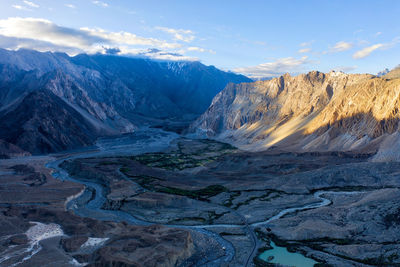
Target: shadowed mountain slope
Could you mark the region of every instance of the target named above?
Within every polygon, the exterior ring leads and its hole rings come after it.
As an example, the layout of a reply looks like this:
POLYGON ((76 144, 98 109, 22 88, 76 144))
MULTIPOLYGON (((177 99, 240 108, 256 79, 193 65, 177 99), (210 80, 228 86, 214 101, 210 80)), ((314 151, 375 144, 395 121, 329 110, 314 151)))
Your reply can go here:
POLYGON ((76 111, 61 99, 48 90, 39 90, 30 93, 18 104, 16 108, 6 112, 0 112, 0 139, 4 139, 6 142, 14 144, 23 149, 37 154, 70 149, 81 146, 90 145, 96 137, 102 132, 94 126, 76 111))
POLYGON ((198 62, 180 62, 156 61, 145 58, 133 58, 103 55, 80 55, 72 57, 62 53, 45 53, 29 50, 12 51, 0 49, 0 88, 1 136, 7 137, 7 141, 33 153, 52 152, 91 144, 96 136, 131 132, 143 124, 166 119, 170 121, 192 121, 207 109, 213 97, 229 83, 237 83, 251 81, 244 76, 221 71, 212 66, 206 66, 198 62), (43 94, 49 95, 50 112, 48 112, 32 100, 34 96, 44 100, 43 94), (64 114, 65 119, 75 128, 59 127, 54 119, 58 117, 62 121, 62 117, 56 114, 64 114), (35 118, 35 122, 29 121, 30 112, 35 112, 41 116, 35 118), (50 122, 55 123, 45 135, 40 129, 46 128, 50 122), (68 136, 68 131, 74 131, 77 135, 73 137, 68 136), (18 120, 31 126, 25 127, 18 124, 18 120), (39 94, 30 94, 39 90, 39 94), (58 103, 61 110, 57 111, 58 103))

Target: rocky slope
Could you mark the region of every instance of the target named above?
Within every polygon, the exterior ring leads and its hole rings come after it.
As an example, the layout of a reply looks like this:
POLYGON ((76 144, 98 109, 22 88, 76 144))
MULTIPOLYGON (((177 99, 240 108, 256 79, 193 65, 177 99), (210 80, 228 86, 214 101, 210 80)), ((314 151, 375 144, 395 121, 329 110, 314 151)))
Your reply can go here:
POLYGON ((384 75, 383 77, 387 79, 393 79, 400 78, 400 65, 398 65, 398 66, 384 75))
POLYGON ((398 126, 399 119, 400 89, 400 79, 387 77, 379 78, 375 76, 366 74, 346 74, 339 72, 322 73, 314 71, 309 73, 293 77, 288 74, 271 80, 235 85, 229 85, 215 97, 209 109, 196 121, 191 126, 191 131, 225 140, 235 144, 242 148, 254 151, 265 150, 273 146, 286 150, 297 151, 351 151, 363 153, 377 153, 374 160, 399 160, 400 156, 398 152, 400 137, 398 126))
POLYGON ((7 159, 11 157, 24 156, 29 156, 30 154, 30 153, 23 150, 17 146, 0 139, 0 159, 7 159))
POLYGON ((25 150, 34 153, 48 153, 55 150, 57 151, 71 149, 79 146, 91 144, 97 136, 101 135, 104 129, 97 128, 61 99, 48 90, 32 91, 19 103, 8 111, 0 111, 0 138, 25 150))
MULTIPOLYGON (((1 136, 7 136, 7 140, 22 138, 13 134, 23 129, 20 135, 24 134, 28 139, 22 148, 34 153, 58 151, 65 148, 72 148, 92 143, 93 137, 100 135, 115 134, 130 132, 145 122, 163 119, 179 121, 186 120, 192 120, 206 110, 214 96, 230 82, 236 83, 249 81, 247 77, 221 71, 212 66, 206 66, 198 62, 179 62, 155 61, 144 58, 129 58, 116 56, 98 55, 80 55, 73 57, 60 53, 42 53, 30 50, 24 50, 12 51, 0 49, 0 111, 2 115, 0 122, 2 126, 1 136), (22 110, 33 107, 18 107, 29 100, 24 100, 28 95, 39 90, 45 90, 51 92, 54 96, 50 97, 51 104, 55 97, 60 99, 62 108, 68 106, 66 116, 75 121, 80 121, 87 126, 91 125, 96 131, 89 133, 87 127, 81 128, 82 124, 77 123, 74 131, 79 134, 75 137, 68 137, 67 132, 59 132, 62 128, 53 127, 46 142, 50 147, 43 147, 38 138, 30 134, 26 128, 22 127, 17 129, 5 128, 5 124, 12 124, 12 117, 3 117, 7 114, 12 114, 18 108, 22 110), (57 136, 63 140, 53 139, 57 136)), ((51 121, 59 112, 54 104, 51 114, 39 106, 34 108, 41 114, 41 121, 51 121)), ((38 132, 43 123, 37 119, 33 131, 38 132)), ((19 116, 23 121, 28 120, 19 116)))

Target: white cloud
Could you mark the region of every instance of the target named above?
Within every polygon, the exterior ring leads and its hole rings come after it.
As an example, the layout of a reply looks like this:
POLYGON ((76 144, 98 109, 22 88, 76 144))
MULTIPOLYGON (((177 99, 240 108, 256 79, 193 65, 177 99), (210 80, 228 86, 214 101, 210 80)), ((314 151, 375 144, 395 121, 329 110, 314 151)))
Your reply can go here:
POLYGON ((332 69, 335 71, 349 72, 353 71, 359 67, 355 65, 356 66, 339 66, 332 69))
POLYGON ((360 59, 364 58, 368 56, 373 52, 377 50, 384 50, 389 49, 395 46, 400 43, 400 36, 396 36, 391 42, 387 43, 378 43, 364 48, 354 53, 353 56, 354 59, 360 59))
POLYGON ((362 49, 353 54, 353 58, 356 59, 360 59, 364 58, 368 56, 374 51, 378 49, 380 49, 384 47, 384 44, 379 43, 362 49))
POLYGON ((194 61, 198 60, 198 58, 186 56, 183 55, 178 53, 171 53, 157 50, 151 49, 148 50, 141 53, 140 54, 145 56, 157 59, 164 60, 171 60, 176 61, 178 60, 183 61, 181 60, 188 61, 194 61))
POLYGON ((23 48, 32 49, 43 52, 49 51, 56 52, 63 52, 67 53, 71 55, 75 55, 84 52, 81 49, 73 47, 59 45, 55 45, 52 43, 44 41, 29 39, 25 38, 7 37, 0 34, 0 47, 8 49, 17 50, 23 48))
POLYGON ((302 58, 298 59, 291 57, 284 58, 280 58, 275 61, 261 64, 254 66, 234 69, 235 72, 243 74, 248 76, 252 78, 276 77, 288 72, 292 73, 295 72, 300 72, 305 65, 310 63, 307 56, 303 56, 302 58))
POLYGON ((194 34, 191 30, 177 29, 170 28, 164 27, 155 27, 156 29, 170 34, 173 35, 174 39, 177 40, 185 42, 190 42, 194 40, 195 38, 194 34))
POLYGON ((206 52, 206 49, 198 47, 188 47, 187 50, 190 51, 202 52, 206 52))
POLYGON ((304 48, 297 51, 300 53, 307 53, 311 51, 311 48, 304 48))
POLYGON ((155 59, 173 61, 198 61, 199 59, 197 58, 180 55, 161 54, 153 55, 155 54, 153 54, 144 54, 147 56, 155 59))
POLYGON ((314 41, 314 40, 311 41, 300 43, 301 48, 302 47, 306 47, 311 46, 314 41))
POLYGON ((212 54, 216 54, 216 52, 214 50, 202 48, 200 47, 192 46, 190 47, 189 47, 185 50, 190 51, 198 52, 202 53, 207 52, 212 54))
POLYGON ((30 1, 24 0, 23 2, 27 5, 34 8, 39 8, 40 6, 35 3, 34 3, 30 1))
POLYGON ((64 6, 68 7, 69 8, 74 9, 77 7, 75 5, 71 4, 64 4, 64 6))
POLYGON ((337 42, 330 50, 330 52, 334 53, 337 52, 341 52, 351 49, 353 46, 353 44, 349 42, 341 41, 339 42, 337 42))
POLYGON ((120 32, 111 32, 98 28, 94 29, 86 28, 81 28, 80 30, 87 33, 89 35, 94 37, 98 37, 113 43, 120 44, 132 45, 151 46, 167 49, 176 49, 181 47, 181 45, 176 43, 170 43, 160 40, 153 38, 147 38, 138 36, 132 33, 122 31, 120 32))
POLYGON ((12 7, 16 9, 30 11, 30 10, 23 6, 19 5, 12 5, 12 7))
POLYGON ((95 43, 101 43, 102 39, 91 35, 83 31, 73 29, 59 26, 48 20, 33 18, 20 18, 17 17, 0 20, 0 34, 9 37, 22 38, 42 41, 51 43, 56 45, 73 46, 83 49, 90 46, 95 43))
POLYGON ((103 7, 107 7, 110 6, 106 3, 101 1, 94 0, 96 1, 92 1, 93 4, 103 7))
POLYGON ((11 49, 27 48, 42 51, 61 51, 66 52, 72 55, 80 53, 108 53, 110 52, 124 54, 138 54, 160 59, 179 60, 195 60, 191 57, 187 57, 182 54, 188 51, 211 52, 213 51, 197 47, 184 48, 182 44, 166 42, 166 41, 154 38, 141 37, 129 32, 113 32, 98 28, 84 28, 76 29, 60 26, 46 19, 34 18, 25 18, 16 17, 0 20, 0 47, 11 49), (149 47, 153 48, 152 53, 147 52, 149 47), (178 53, 176 49, 180 49, 183 53, 178 53))

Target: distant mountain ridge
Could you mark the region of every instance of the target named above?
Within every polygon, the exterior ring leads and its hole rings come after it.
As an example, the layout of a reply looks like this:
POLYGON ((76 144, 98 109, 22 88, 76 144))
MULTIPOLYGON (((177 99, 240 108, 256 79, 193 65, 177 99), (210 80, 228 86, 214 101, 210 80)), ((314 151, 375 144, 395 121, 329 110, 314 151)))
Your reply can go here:
POLYGON ((400 78, 400 65, 399 65, 392 70, 385 74, 383 77, 387 79, 393 79, 400 78))
MULTIPOLYGON (((57 112, 57 105, 64 110, 71 120, 77 119, 79 113, 79 122, 74 123, 77 127, 76 136, 68 137, 51 132, 45 141, 50 147, 43 148, 44 135, 38 135, 31 146, 26 142, 17 142, 22 149, 35 153, 50 152, 73 148, 92 143, 96 136, 130 132, 148 119, 192 120, 206 110, 214 96, 229 83, 249 82, 251 80, 244 76, 221 71, 212 66, 206 66, 198 62, 182 62, 156 61, 144 58, 134 58, 106 55, 79 55, 71 57, 63 53, 44 53, 24 49, 16 51, 0 49, 0 139, 15 144, 17 137, 8 135, 12 128, 4 126, 12 122, 11 113, 19 108, 21 112, 31 110, 26 104, 25 97, 32 97, 31 92, 41 91, 41 97, 49 97, 51 103, 56 104, 50 108, 52 112, 57 112), (91 133, 86 132, 90 127, 91 133), (25 105, 22 111, 21 104, 25 105)), ((47 113, 43 120, 55 118, 55 114, 47 113)), ((49 131, 58 131, 62 129, 55 126, 49 131)), ((40 127, 40 121, 36 121, 34 125, 40 127)), ((21 133, 29 133, 24 127, 21 133)), ((36 107, 36 111, 40 113, 40 107, 36 107)))
POLYGON ((263 81, 233 85, 229 85, 215 97, 209 109, 197 120, 191 126, 191 132, 230 142, 244 149, 255 151, 265 150, 274 147, 284 150, 293 151, 351 151, 359 153, 377 153, 373 160, 400 160, 400 80, 394 76, 393 80, 388 78, 389 73, 382 78, 367 74, 348 74, 337 72, 323 73, 314 71, 307 74, 303 74, 293 77, 287 74, 269 81, 263 81))
POLYGON ((377 73, 377 76, 380 77, 381 77, 389 73, 391 71, 387 68, 385 68, 385 69, 377 73))

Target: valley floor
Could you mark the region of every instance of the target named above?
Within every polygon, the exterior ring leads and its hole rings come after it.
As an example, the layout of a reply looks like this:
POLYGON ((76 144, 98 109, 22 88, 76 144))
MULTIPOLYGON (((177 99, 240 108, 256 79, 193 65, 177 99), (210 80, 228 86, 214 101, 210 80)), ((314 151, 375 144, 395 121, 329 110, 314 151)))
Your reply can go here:
MULTIPOLYGON (((110 264, 141 266, 263 266, 269 264, 258 256, 277 245, 310 258, 316 262, 336 266, 400 265, 400 163, 373 163, 368 161, 368 156, 348 153, 289 153, 281 151, 272 151, 253 153, 238 150, 227 144, 205 139, 194 140, 157 130, 150 130, 151 134, 133 138, 127 136, 118 139, 118 143, 111 140, 101 140, 98 144, 99 150, 72 154, 4 160, 0 163, 1 192, 0 197, 0 267, 21 263, 17 266, 45 266, 56 260, 62 266, 85 264, 100 266, 110 264), (35 239, 23 234, 36 225, 29 222, 43 223, 50 238, 35 239), (61 229, 62 233, 55 234, 54 229, 61 229), (50 168, 57 178, 51 177, 50 168)), ((274 263, 274 257, 267 257, 267 261, 274 263)))

